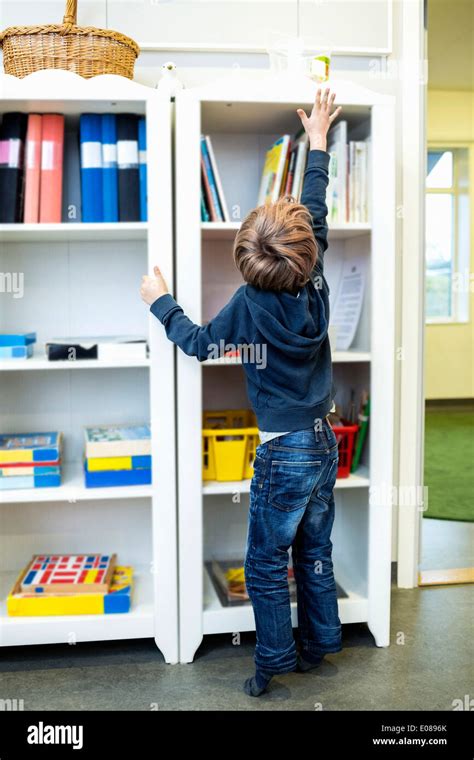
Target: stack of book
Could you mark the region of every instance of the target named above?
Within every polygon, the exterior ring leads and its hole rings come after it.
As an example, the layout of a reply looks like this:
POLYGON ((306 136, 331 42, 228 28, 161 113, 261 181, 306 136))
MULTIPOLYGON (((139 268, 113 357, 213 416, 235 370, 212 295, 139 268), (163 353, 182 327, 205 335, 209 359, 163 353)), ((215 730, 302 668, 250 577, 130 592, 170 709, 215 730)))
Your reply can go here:
MULTIPOLYGON (((368 221, 369 169, 370 140, 348 140, 348 127, 346 121, 342 120, 333 126, 329 133, 327 151, 330 155, 329 170, 329 180, 326 198, 329 222, 338 224, 368 221)), ((293 139, 288 135, 283 135, 267 150, 258 197, 258 205, 276 201, 283 196, 291 196, 300 202, 308 153, 308 141, 306 136, 301 130, 293 139)))
POLYGON ((145 360, 148 355, 148 345, 145 336, 97 336, 79 337, 72 337, 54 338, 46 342, 45 346, 46 356, 49 361, 74 361, 87 360, 110 361, 119 360, 126 361, 145 360))
POLYGON ((36 333, 0 333, 0 359, 24 359, 33 357, 34 345, 36 342, 36 333))
POLYGON ((128 566, 116 566, 116 555, 98 554, 43 554, 33 556, 32 560, 19 575, 7 599, 7 613, 11 616, 26 616, 94 614, 105 614, 129 612, 131 603, 131 593, 133 570, 128 566))
POLYGON ((292 140, 289 135, 283 135, 267 150, 258 196, 258 205, 276 201, 282 196, 291 196, 300 201, 308 150, 308 142, 307 137, 301 130, 292 140))
POLYGON ((99 426, 85 428, 85 459, 84 463, 86 487, 107 487, 151 484, 151 434, 149 425, 113 426, 99 426))
POLYGON ((207 222, 209 221, 216 222, 231 221, 226 203, 224 194, 210 137, 208 136, 201 136, 201 221, 207 222))
POLYGON ((0 223, 35 223, 147 221, 147 207, 146 125, 145 118, 132 114, 81 114, 78 126, 72 119, 65 120, 64 115, 10 112, 4 114, 0 127, 0 223))
POLYGON ((61 485, 61 468, 62 434, 57 432, 48 432, 44 433, 25 433, 0 435, 0 490, 28 488, 55 487, 61 485))

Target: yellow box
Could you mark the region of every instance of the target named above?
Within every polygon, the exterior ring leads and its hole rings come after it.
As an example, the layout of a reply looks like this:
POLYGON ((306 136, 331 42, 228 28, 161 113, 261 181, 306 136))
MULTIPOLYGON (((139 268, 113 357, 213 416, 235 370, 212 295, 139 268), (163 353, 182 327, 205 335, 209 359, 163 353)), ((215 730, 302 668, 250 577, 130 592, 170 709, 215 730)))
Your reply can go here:
POLYGON ((205 411, 203 415, 202 447, 203 465, 203 480, 215 480, 220 482, 237 481, 251 478, 253 474, 253 464, 255 453, 259 440, 258 430, 254 413, 250 410, 225 410, 223 411, 205 411))

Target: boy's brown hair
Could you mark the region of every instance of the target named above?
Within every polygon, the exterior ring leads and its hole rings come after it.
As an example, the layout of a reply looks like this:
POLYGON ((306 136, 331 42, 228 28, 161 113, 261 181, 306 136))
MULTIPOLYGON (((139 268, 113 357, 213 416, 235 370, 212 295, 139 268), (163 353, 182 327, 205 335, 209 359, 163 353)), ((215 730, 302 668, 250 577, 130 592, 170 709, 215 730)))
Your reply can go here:
POLYGON ((286 196, 273 203, 256 207, 245 218, 235 238, 233 254, 235 263, 245 282, 265 290, 295 292, 307 283, 317 258, 317 244, 313 232, 311 216, 307 208, 294 200, 291 196, 286 196))

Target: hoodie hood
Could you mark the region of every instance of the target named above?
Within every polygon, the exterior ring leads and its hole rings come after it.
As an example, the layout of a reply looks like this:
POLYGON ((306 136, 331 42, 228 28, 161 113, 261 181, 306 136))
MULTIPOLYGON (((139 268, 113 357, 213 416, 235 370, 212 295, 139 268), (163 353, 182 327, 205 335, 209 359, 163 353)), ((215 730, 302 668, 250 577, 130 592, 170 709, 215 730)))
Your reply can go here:
POLYGON ((324 302, 320 294, 311 283, 311 287, 306 286, 301 289, 297 297, 285 292, 278 293, 261 290, 251 285, 245 285, 244 290, 245 300, 253 322, 256 328, 266 341, 295 360, 302 360, 314 357, 327 337, 328 323, 324 302))

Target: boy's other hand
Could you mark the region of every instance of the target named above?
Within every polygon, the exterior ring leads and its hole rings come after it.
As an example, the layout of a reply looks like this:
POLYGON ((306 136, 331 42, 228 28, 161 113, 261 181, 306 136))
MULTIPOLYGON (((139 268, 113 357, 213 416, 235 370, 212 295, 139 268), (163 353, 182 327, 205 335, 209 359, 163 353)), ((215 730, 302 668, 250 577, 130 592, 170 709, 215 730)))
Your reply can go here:
POLYGON ((336 95, 330 92, 329 88, 325 89, 324 94, 319 87, 316 94, 315 101, 309 118, 303 109, 297 109, 297 113, 301 120, 304 128, 308 136, 310 149, 311 150, 319 149, 325 151, 327 144, 327 133, 332 123, 340 113, 342 109, 340 106, 331 114, 332 109, 336 95))
POLYGON ((158 266, 154 266, 154 273, 155 277, 151 277, 147 275, 143 276, 140 290, 140 294, 143 301, 149 305, 150 305, 160 297, 168 293, 168 288, 164 279, 158 266))

